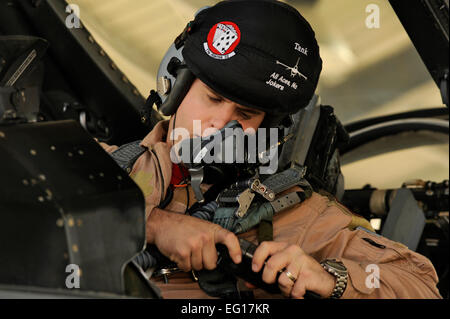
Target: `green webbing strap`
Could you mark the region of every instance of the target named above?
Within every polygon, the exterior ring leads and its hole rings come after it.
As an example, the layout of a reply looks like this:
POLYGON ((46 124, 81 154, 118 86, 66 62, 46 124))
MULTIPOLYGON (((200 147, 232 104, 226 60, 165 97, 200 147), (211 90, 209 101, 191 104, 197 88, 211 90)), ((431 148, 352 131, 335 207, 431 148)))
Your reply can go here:
POLYGON ((259 225, 258 228, 258 243, 260 244, 264 241, 273 241, 273 224, 272 219, 265 219, 261 220, 259 225))

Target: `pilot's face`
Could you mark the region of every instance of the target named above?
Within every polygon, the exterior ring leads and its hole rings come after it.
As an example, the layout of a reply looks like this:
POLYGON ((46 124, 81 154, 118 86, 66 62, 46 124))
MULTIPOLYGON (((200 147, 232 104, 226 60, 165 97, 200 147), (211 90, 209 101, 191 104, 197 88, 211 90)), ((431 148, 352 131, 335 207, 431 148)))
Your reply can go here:
MULTIPOLYGON (((211 129, 220 129, 232 120, 236 120, 241 124, 244 131, 250 128, 257 130, 264 118, 265 112, 240 105, 229 100, 216 93, 200 80, 196 79, 176 112, 175 128, 184 128, 188 130, 191 137, 198 134, 198 130, 194 130, 194 120, 201 120, 201 135, 204 136, 212 133, 211 129)), ((174 116, 172 116, 169 127, 169 137, 173 126, 174 116)))

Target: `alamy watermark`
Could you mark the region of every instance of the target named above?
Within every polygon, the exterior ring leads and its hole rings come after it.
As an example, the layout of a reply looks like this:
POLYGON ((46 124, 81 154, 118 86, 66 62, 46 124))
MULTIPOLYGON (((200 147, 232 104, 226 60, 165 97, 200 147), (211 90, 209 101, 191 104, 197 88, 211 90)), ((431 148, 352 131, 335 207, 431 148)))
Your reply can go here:
POLYGON ((66 277, 65 284, 68 289, 79 288, 80 288, 80 281, 81 271, 79 266, 75 264, 70 264, 66 266, 65 272, 70 274, 66 277))
POLYGON ((368 4, 365 9, 366 13, 370 13, 369 14, 366 18, 365 23, 366 27, 370 29, 379 29, 380 27, 380 9, 378 5, 374 4, 368 4))
POLYGON ((66 18, 65 23, 66 27, 70 29, 75 28, 81 28, 80 19, 80 9, 78 5, 74 4, 68 4, 66 7, 66 13, 70 13, 69 14, 66 18))
POLYGON ((254 128, 248 128, 244 131, 241 127, 229 128, 227 127, 220 131, 215 128, 207 128, 202 132, 201 120, 193 120, 193 134, 185 128, 178 127, 173 130, 170 136, 171 141, 175 143, 171 149, 170 156, 173 163, 196 164, 202 163, 206 164, 217 163, 235 164, 244 163, 260 163, 259 170, 260 174, 272 174, 276 172, 278 167, 278 128, 258 128, 256 132, 254 128))
POLYGON ((372 264, 366 265, 365 272, 370 274, 366 277, 365 284, 367 288, 380 288, 380 270, 378 265, 372 264))

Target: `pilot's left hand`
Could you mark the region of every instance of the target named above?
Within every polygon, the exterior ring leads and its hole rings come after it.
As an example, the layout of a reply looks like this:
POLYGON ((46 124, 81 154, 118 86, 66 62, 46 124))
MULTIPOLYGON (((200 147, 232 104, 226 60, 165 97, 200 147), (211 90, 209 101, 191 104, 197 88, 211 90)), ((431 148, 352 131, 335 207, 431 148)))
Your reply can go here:
POLYGON ((324 298, 328 298, 331 295, 335 285, 335 277, 329 273, 313 258, 305 253, 300 246, 283 242, 266 241, 261 243, 255 251, 252 263, 252 270, 257 273, 264 266, 262 278, 264 282, 271 284, 275 282, 278 272, 284 269, 283 273, 281 273, 278 279, 278 284, 283 295, 287 297, 302 299, 305 294, 306 290, 317 293, 324 298), (266 260, 266 265, 263 264, 266 260))

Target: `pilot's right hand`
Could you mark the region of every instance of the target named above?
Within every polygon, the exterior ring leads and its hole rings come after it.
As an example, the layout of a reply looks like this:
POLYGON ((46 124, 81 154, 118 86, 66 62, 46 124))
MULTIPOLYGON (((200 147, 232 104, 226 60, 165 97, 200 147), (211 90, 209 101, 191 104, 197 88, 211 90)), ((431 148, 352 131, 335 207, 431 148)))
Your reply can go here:
POLYGON ((215 268, 217 264, 217 255, 216 244, 220 243, 225 245, 228 249, 230 256, 235 263, 240 263, 242 258, 241 251, 238 239, 235 234, 223 228, 216 224, 186 215, 167 212, 158 208, 154 208, 149 217, 147 223, 147 241, 156 245, 161 253, 177 264, 179 268, 185 271, 206 269, 211 270, 215 268))

